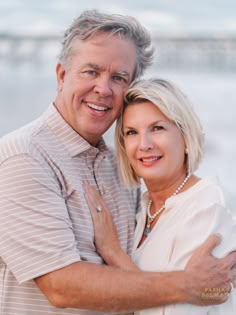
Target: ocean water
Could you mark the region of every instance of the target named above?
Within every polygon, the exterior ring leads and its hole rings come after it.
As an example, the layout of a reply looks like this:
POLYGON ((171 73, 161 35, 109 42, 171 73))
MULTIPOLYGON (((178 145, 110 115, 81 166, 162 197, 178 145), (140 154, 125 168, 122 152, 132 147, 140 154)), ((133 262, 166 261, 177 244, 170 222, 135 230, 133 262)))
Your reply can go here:
MULTIPOLYGON (((147 74, 147 76, 157 76, 169 79, 177 83, 182 90, 188 95, 192 102, 196 111, 200 117, 204 128, 206 139, 206 149, 205 158, 197 173, 201 176, 217 176, 226 190, 232 206, 236 210, 236 191, 234 181, 236 177, 236 145, 235 141, 236 135, 236 72, 212 71, 193 70, 191 71, 170 68, 160 69, 155 65, 147 74)), ((0 62, 0 93, 1 97, 0 106, 0 136, 5 134, 29 122, 43 112, 56 95, 55 59, 46 56, 43 63, 31 62, 27 59, 17 60, 11 60, 11 62, 0 62)), ((113 134, 114 128, 112 127, 105 135, 107 142, 113 146, 113 134)))

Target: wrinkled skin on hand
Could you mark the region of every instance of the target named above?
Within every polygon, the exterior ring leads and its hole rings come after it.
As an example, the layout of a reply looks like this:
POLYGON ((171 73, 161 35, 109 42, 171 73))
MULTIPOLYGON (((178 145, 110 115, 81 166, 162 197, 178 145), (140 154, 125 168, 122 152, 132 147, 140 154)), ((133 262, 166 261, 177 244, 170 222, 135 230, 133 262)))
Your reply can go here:
POLYGON ((214 248, 220 243, 221 239, 220 235, 211 235, 193 254, 190 259, 186 266, 185 271, 192 274, 196 279, 194 284, 193 282, 191 290, 196 294, 197 304, 194 298, 189 301, 189 303, 203 305, 220 304, 224 302, 228 299, 229 293, 231 291, 231 287, 230 282, 232 282, 235 288, 236 284, 236 250, 225 257, 220 259, 216 258, 211 254, 214 248), (200 283, 198 287, 196 287, 196 283, 200 283))

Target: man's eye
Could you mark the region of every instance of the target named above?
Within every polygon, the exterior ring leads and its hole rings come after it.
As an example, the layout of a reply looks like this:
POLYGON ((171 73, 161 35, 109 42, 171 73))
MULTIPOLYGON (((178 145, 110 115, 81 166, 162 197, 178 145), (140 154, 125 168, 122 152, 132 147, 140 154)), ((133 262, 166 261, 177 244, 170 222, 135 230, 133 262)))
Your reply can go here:
POLYGON ((120 76, 113 76, 113 79, 120 81, 124 80, 124 78, 120 76))
POLYGON ((83 72, 85 73, 92 76, 96 76, 97 74, 98 73, 94 70, 87 70, 83 72))
POLYGON ((113 80, 121 82, 127 84, 127 79, 118 75, 114 75, 113 78, 113 80))

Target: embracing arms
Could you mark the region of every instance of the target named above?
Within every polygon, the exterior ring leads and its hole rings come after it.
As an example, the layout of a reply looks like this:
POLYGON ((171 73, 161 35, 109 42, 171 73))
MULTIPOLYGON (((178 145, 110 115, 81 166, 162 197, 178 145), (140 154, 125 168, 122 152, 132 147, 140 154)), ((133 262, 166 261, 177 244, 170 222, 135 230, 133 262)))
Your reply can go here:
POLYGON ((85 262, 79 262, 40 277, 35 280, 39 287, 55 307, 76 307, 88 309, 94 309, 102 311, 115 311, 119 312, 130 311, 174 303, 188 303, 200 305, 218 304, 227 300, 227 295, 222 296, 221 299, 204 299, 200 296, 206 288, 224 288, 228 292, 230 288, 229 282, 233 280, 235 285, 236 270, 235 266, 236 262, 236 253, 232 253, 225 258, 221 259, 217 259, 211 255, 213 248, 219 244, 220 239, 216 236, 212 236, 200 247, 195 251, 188 263, 184 271, 160 273, 152 272, 144 272, 139 270, 125 253, 123 253, 116 238, 116 232, 112 225, 109 211, 103 201, 100 196, 92 197, 88 186, 85 193, 90 208, 92 208, 92 215, 94 223, 99 222, 95 226, 96 243, 98 252, 103 255, 107 263, 111 263, 115 266, 102 266, 85 262), (103 240, 98 237, 106 237, 106 233, 100 233, 98 230, 105 227, 109 228, 109 239, 111 240, 112 248, 100 246, 103 240), (102 213, 97 213, 94 207, 98 204, 102 204, 103 209, 102 213))
POLYGON ((66 249, 68 243, 73 245, 73 233, 65 233, 71 235, 69 240, 64 239, 62 231, 70 231, 71 227, 64 224, 67 220, 66 212, 62 215, 64 204, 63 198, 56 198, 60 193, 60 187, 56 185, 53 177, 49 177, 48 172, 43 169, 37 162, 26 156, 18 156, 13 165, 18 165, 17 172, 12 168, 12 176, 8 180, 4 174, 9 175, 9 166, 1 167, 0 184, 0 203, 2 211, 1 218, 5 217, 8 221, 4 220, 0 221, 2 250, 5 246, 4 258, 21 282, 31 279, 32 271, 36 264, 39 271, 34 271, 35 282, 50 302, 56 307, 62 308, 67 307, 75 308, 92 309, 106 312, 111 311, 123 312, 173 303, 215 304, 220 303, 227 299, 227 295, 221 300, 211 300, 201 299, 200 294, 207 287, 223 287, 229 289, 229 283, 236 275, 235 268, 231 268, 236 264, 236 254, 232 254, 224 259, 217 259, 211 256, 211 250, 220 242, 216 237, 212 237, 195 253, 184 271, 163 273, 147 272, 142 272, 131 262, 128 268, 120 269, 123 259, 129 259, 124 255, 118 266, 104 266, 83 261, 76 262, 77 254, 75 249, 69 260, 57 254, 61 252, 60 247, 64 241, 66 249), (29 250, 25 251, 23 256, 18 255, 17 263, 7 251, 9 244, 11 238, 11 246, 15 246, 18 251, 23 250, 26 243, 29 250), (28 185, 29 189, 34 188, 34 199, 29 193, 19 194, 19 190, 22 189, 23 184, 28 185), (43 258, 40 247, 51 249, 44 252, 43 258), (52 269, 58 259, 58 270, 52 269), (32 169, 36 173, 37 177, 32 175, 32 169), (23 233, 29 229, 30 233, 23 233), (48 223, 45 227, 45 218, 48 223), (22 233, 19 241, 19 232, 22 233), (10 203, 10 195, 13 199, 10 203), (51 272, 45 272, 46 268, 51 272), (20 174, 21 181, 18 180, 20 174), (38 201, 36 206, 36 197, 38 201), (22 167, 18 166, 22 163, 22 167))
POLYGON ((236 277, 235 269, 232 268, 236 260, 236 254, 232 253, 226 259, 217 259, 211 256, 211 250, 220 242, 217 237, 211 236, 206 243, 195 252, 184 271, 160 273, 136 271, 131 271, 109 266, 102 266, 85 262, 78 262, 35 279, 36 283, 52 304, 57 307, 74 307, 104 311, 113 311, 120 312, 131 311, 168 304, 177 303, 190 303, 199 305, 218 304, 227 300, 227 295, 218 300, 214 299, 202 299, 201 294, 206 288, 217 287, 225 288, 229 291, 229 281, 236 277))

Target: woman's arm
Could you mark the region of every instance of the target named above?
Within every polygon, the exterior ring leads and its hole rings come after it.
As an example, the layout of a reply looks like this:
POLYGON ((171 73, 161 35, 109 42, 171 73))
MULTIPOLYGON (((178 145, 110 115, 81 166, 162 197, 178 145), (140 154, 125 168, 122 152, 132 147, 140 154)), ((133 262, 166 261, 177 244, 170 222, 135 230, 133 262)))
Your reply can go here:
POLYGON ((87 182, 84 182, 84 194, 90 210, 93 222, 94 227, 95 239, 95 243, 97 251, 107 264, 116 267, 126 270, 138 270, 138 268, 127 254, 122 250, 118 237, 116 228, 113 222, 112 216, 105 202, 97 190, 89 185, 87 182), (102 211, 98 212, 96 209, 97 205, 101 206, 102 211))

